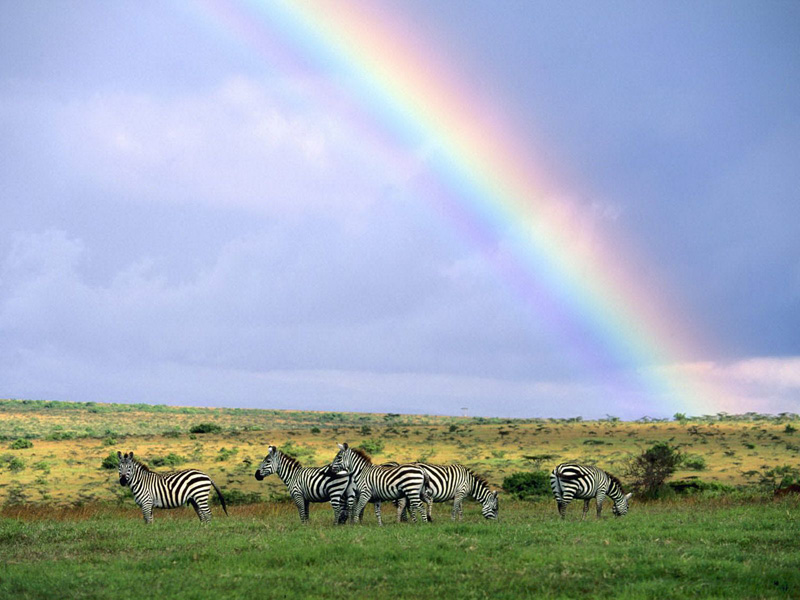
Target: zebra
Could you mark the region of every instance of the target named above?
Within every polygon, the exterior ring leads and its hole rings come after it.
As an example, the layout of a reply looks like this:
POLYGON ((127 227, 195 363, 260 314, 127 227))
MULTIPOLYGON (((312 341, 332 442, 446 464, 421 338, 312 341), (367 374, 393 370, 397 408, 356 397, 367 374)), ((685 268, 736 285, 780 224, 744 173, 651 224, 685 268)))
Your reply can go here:
POLYGON ((584 500, 583 516, 581 520, 585 519, 588 512, 591 498, 596 498, 597 517, 600 517, 604 499, 608 496, 614 503, 612 511, 615 516, 624 516, 628 511, 628 502, 633 493, 625 494, 619 480, 615 477, 596 467, 569 463, 564 463, 557 466, 550 475, 551 486, 562 519, 565 518, 566 507, 574 497, 584 500))
POLYGON ((323 467, 304 467, 294 458, 282 452, 274 446, 269 446, 267 454, 255 474, 255 478, 260 481, 272 473, 276 473, 286 486, 298 509, 301 522, 308 523, 310 502, 330 502, 334 512, 335 523, 341 523, 347 519, 347 502, 345 493, 350 479, 347 475, 337 475, 330 469, 330 465, 323 467))
POLYGON ((220 500, 224 513, 228 515, 225 501, 219 489, 209 476, 199 470, 191 469, 167 473, 154 472, 134 458, 134 452, 123 454, 118 451, 119 465, 119 479, 121 486, 130 486, 135 501, 142 511, 145 522, 149 524, 153 522, 152 508, 175 508, 183 506, 188 503, 192 505, 202 523, 212 520, 208 502, 210 488, 213 486, 220 500))
MULTIPOLYGON (((364 508, 369 500, 375 504, 375 511, 378 524, 382 526, 381 502, 405 498, 410 503, 412 519, 416 521, 414 510, 421 513, 423 521, 427 521, 427 514, 421 503, 428 480, 427 475, 418 467, 412 465, 384 466, 373 464, 369 456, 361 450, 352 448, 346 444, 338 444, 339 450, 331 465, 331 469, 336 472, 346 472, 352 475, 357 499, 355 506, 348 511, 352 522, 356 523, 360 522, 364 508)), ((401 513, 398 506, 398 520, 400 520, 401 513)))
MULTIPOLYGON (((499 508, 498 491, 491 492, 485 479, 461 464, 445 465, 434 465, 423 463, 411 463, 423 470, 428 475, 430 480, 428 492, 426 499, 428 519, 431 520, 431 510, 433 502, 454 501, 451 516, 452 520, 462 520, 462 503, 465 498, 471 497, 482 504, 481 512, 486 519, 497 520, 499 508)), ((401 498, 400 503, 405 503, 401 498)))

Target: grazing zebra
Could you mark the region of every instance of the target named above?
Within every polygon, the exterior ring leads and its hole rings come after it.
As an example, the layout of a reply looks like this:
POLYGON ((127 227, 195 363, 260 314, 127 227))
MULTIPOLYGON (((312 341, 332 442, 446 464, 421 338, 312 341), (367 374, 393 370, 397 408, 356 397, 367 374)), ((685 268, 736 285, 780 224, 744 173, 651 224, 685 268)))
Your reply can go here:
POLYGON ((330 502, 334 512, 335 523, 341 523, 347 519, 347 503, 345 492, 348 486, 349 477, 345 475, 336 475, 330 470, 330 466, 305 468, 294 458, 280 451, 274 446, 269 446, 267 454, 255 474, 255 478, 260 481, 272 473, 276 473, 286 486, 299 511, 301 522, 308 522, 309 502, 330 502))
MULTIPOLYGON (((482 514, 487 519, 497 519, 499 507, 497 491, 493 492, 489 490, 486 480, 475 474, 465 466, 457 464, 451 465, 434 465, 423 463, 411 463, 422 469, 430 478, 428 493, 426 498, 428 519, 431 520, 431 509, 433 502, 454 501, 451 518, 462 520, 462 503, 465 498, 471 497, 482 504, 482 514)), ((401 504, 405 501, 400 499, 401 504)))
MULTIPOLYGON (((405 498, 410 503, 412 519, 416 522, 415 511, 420 512, 423 520, 427 522, 427 515, 422 505, 422 498, 428 482, 427 475, 419 468, 413 465, 383 466, 373 464, 369 456, 359 449, 354 449, 345 444, 338 444, 340 449, 332 463, 331 469, 336 472, 344 471, 352 475, 357 499, 355 507, 348 511, 352 522, 359 523, 365 506, 370 501, 375 504, 375 511, 378 524, 382 526, 381 502, 405 498)), ((401 514, 398 506, 398 521, 401 514)))
POLYGON ((206 522, 212 518, 208 503, 210 489, 213 485, 226 515, 228 514, 224 498, 215 483, 203 472, 193 469, 167 473, 152 472, 148 467, 134 459, 133 452, 123 455, 118 450, 119 466, 119 479, 122 486, 130 486, 136 503, 141 507, 145 522, 149 524, 153 521, 152 508, 175 508, 183 506, 188 503, 192 505, 201 521, 206 522))
POLYGON ((615 516, 625 515, 628 511, 628 502, 632 494, 625 494, 619 480, 615 477, 596 467, 566 463, 557 466, 550 475, 551 486, 562 519, 565 518, 566 507, 573 498, 584 499, 583 520, 587 515, 591 498, 596 498, 597 518, 601 516, 602 504, 607 495, 614 503, 612 511, 615 516))

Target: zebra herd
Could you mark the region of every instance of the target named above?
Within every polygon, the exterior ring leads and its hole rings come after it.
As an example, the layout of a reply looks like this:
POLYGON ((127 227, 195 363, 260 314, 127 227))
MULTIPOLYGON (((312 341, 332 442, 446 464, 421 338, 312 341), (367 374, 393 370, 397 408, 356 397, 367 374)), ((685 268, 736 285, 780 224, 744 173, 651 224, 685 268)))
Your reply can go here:
MULTIPOLYGON (((301 522, 308 522, 310 502, 330 502, 336 523, 361 522, 367 502, 373 502, 378 523, 382 525, 381 506, 383 502, 393 502, 396 508, 398 521, 404 520, 406 510, 414 522, 418 513, 423 521, 431 521, 433 502, 453 501, 451 518, 461 520, 463 499, 471 498, 480 503, 482 515, 487 519, 498 519, 498 491, 491 491, 485 479, 461 464, 435 465, 419 462, 403 464, 393 463, 374 464, 367 454, 345 443, 338 445, 339 449, 332 462, 323 467, 304 467, 294 458, 271 445, 254 476, 259 481, 274 473, 282 480, 298 509, 301 522)), ((220 490, 208 475, 194 469, 162 474, 154 472, 134 458, 133 452, 124 454, 118 452, 120 485, 130 486, 135 500, 141 509, 146 523, 152 523, 152 508, 175 508, 190 503, 203 523, 211 519, 207 498, 212 486, 215 490, 227 515, 226 505, 220 490)), ((587 514, 591 498, 595 498, 599 518, 606 496, 613 501, 612 511, 615 516, 626 515, 631 494, 625 494, 618 479, 596 467, 565 463, 557 466, 550 475, 551 486, 562 520, 568 504, 574 499, 584 499, 583 519, 587 514)))

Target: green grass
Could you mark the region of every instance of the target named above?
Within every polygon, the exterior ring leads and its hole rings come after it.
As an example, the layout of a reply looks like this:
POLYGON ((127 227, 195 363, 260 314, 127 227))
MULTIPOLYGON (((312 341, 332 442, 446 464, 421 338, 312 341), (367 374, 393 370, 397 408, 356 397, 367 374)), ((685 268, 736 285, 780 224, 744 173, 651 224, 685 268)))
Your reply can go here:
POLYGON ((509 598, 532 597, 679 598, 715 597, 724 598, 797 597, 800 586, 800 531, 797 502, 741 502, 721 499, 637 504, 626 518, 579 521, 581 503, 571 505, 566 522, 559 521, 553 502, 503 502, 500 522, 484 522, 475 503, 465 506, 465 522, 451 524, 446 506, 436 506, 433 525, 390 524, 380 529, 370 514, 363 526, 333 527, 329 507, 315 507, 309 525, 301 525, 292 506, 272 503, 246 507, 232 507, 228 519, 216 507, 214 522, 202 527, 190 509, 156 512, 155 524, 146 528, 136 507, 64 509, 28 508, 6 509, 0 519, 0 598, 131 598, 154 597, 187 598, 509 598))

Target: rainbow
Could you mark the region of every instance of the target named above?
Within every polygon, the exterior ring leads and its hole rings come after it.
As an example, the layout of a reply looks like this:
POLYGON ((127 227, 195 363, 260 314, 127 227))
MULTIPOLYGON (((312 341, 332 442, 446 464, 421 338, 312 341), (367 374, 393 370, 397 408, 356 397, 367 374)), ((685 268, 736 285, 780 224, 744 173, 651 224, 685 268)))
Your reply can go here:
POLYGON ((346 2, 227 2, 208 0, 204 5, 204 18, 263 56, 265 66, 284 73, 313 68, 335 73, 339 85, 355 98, 374 126, 410 148, 427 147, 427 164, 452 200, 444 209, 471 237, 510 240, 510 254, 495 262, 506 280, 521 291, 534 309, 568 329, 575 343, 585 345, 584 356, 606 354, 634 375, 641 392, 641 409, 667 417, 676 411, 694 414, 732 408, 726 402, 726 391, 704 381, 700 370, 694 374, 669 367, 699 360, 698 349, 709 345, 696 335, 678 309, 666 303, 669 293, 645 285, 632 258, 642 254, 609 237, 593 236, 591 244, 582 243, 586 233, 580 226, 575 203, 560 199, 536 164, 535 153, 514 135, 512 126, 497 118, 498 111, 452 75, 453 70, 430 59, 440 55, 430 41, 422 38, 385 4, 346 2))

